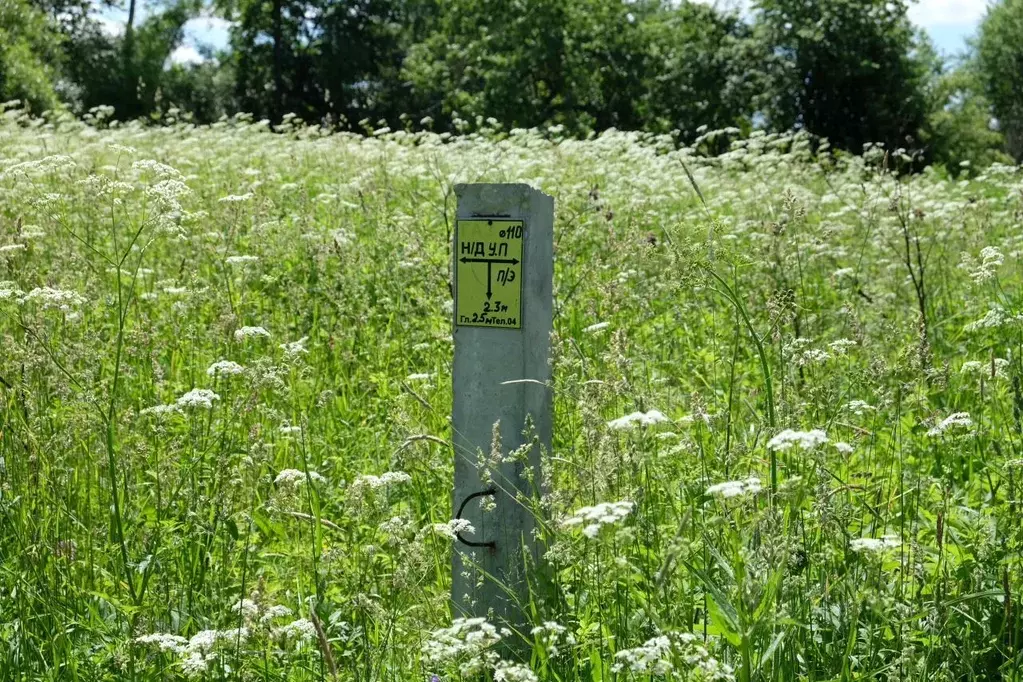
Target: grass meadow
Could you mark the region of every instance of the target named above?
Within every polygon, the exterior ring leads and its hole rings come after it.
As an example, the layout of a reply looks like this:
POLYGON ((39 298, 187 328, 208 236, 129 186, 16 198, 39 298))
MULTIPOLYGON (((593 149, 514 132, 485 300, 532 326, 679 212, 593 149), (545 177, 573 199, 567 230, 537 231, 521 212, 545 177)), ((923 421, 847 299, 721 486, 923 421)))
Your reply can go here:
POLYGON ((587 140, 562 139, 557 130, 494 130, 458 136, 385 130, 361 137, 287 123, 279 135, 244 116, 203 128, 170 119, 159 126, 36 118, 8 106, 0 128, 0 675, 4 681, 537 681, 1021 680, 1023 663, 1021 496, 1023 492, 1023 175, 1014 167, 899 175, 905 154, 870 148, 861 158, 812 152, 808 137, 710 132, 690 147, 665 137, 611 131, 587 140), (452 458, 450 429, 452 341, 449 263, 457 182, 529 182, 555 198, 554 451, 544 454, 543 539, 553 582, 531 594, 526 656, 512 661, 501 626, 451 617, 452 458))

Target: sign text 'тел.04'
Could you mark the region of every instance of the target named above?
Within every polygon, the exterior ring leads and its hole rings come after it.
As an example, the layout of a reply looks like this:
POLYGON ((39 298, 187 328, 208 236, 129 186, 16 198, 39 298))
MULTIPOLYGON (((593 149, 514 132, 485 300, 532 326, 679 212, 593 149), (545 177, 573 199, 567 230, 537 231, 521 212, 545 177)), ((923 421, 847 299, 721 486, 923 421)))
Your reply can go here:
POLYGON ((455 283, 456 303, 455 320, 457 325, 517 329, 522 327, 522 267, 524 222, 520 220, 481 219, 477 220, 458 220, 456 226, 456 264, 455 283))

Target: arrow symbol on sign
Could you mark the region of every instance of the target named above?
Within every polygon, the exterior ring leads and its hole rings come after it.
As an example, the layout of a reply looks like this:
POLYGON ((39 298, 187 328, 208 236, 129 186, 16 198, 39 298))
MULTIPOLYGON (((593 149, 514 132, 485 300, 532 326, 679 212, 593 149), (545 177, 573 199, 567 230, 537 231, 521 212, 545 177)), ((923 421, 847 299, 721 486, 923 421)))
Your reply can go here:
POLYGON ((495 259, 462 257, 459 262, 466 263, 486 263, 490 264, 494 263, 518 265, 519 261, 518 259, 495 259))
POLYGON ((516 258, 510 259, 501 259, 473 258, 463 257, 459 259, 463 264, 474 263, 486 263, 488 267, 487 282, 487 290, 486 294, 488 301, 492 299, 492 265, 496 263, 499 264, 505 264, 518 265, 520 261, 516 258))

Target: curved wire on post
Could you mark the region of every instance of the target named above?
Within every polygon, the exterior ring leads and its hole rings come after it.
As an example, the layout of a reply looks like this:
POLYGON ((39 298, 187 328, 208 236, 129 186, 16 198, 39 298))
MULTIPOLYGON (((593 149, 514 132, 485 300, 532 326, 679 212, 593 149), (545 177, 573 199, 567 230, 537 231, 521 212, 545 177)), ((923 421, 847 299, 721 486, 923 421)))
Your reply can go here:
MULTIPOLYGON (((461 520, 463 511, 468 503, 475 498, 486 496, 496 496, 497 490, 492 487, 489 489, 477 492, 467 496, 460 506, 456 516, 456 520, 461 520)), ((496 543, 492 541, 486 542, 476 542, 465 539, 460 532, 456 532, 457 539, 468 546, 477 547, 487 547, 492 549, 496 548, 496 543)))

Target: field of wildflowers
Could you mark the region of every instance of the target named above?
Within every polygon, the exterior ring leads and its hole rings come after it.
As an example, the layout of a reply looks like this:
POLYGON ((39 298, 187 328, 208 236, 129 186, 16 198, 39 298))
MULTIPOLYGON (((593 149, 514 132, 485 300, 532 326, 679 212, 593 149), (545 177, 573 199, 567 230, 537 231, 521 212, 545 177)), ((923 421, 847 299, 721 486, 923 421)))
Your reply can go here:
POLYGON ((161 127, 36 119, 9 108, 0 133, 0 680, 497 680, 1018 680, 1022 678, 1023 310, 1023 174, 999 165, 962 179, 893 173, 900 156, 872 148, 861 158, 812 154, 808 138, 712 132, 691 149, 663 137, 612 131, 585 141, 560 138, 557 131, 492 131, 463 137, 381 130, 368 138, 291 124, 279 135, 244 117, 202 128, 167 119, 161 127), (451 310, 449 268, 455 182, 527 181, 556 199, 555 442, 545 457, 542 537, 552 579, 533 588, 529 630, 516 634, 483 619, 452 619, 448 598, 455 533, 470 531, 451 519, 452 458, 450 426, 451 310), (505 644, 520 636, 532 644, 520 659, 505 644))

